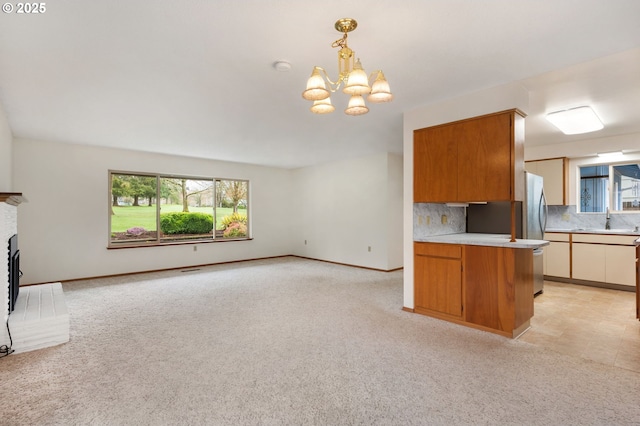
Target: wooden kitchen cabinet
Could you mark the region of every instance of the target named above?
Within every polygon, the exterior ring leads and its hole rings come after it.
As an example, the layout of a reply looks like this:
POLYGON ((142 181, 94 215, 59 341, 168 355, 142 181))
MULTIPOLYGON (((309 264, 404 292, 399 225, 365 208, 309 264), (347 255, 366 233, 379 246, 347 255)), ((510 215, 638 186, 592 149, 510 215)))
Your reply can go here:
POLYGON ((522 201, 524 194, 524 115, 515 109, 431 127, 414 131, 414 202, 464 202, 487 201, 522 201))
POLYGON ((533 314, 533 250, 486 246, 414 242, 414 311, 423 314, 510 337, 516 337, 528 328, 533 314))
POLYGON ((458 245, 419 243, 414 243, 415 262, 414 266, 415 276, 415 310, 420 313, 429 312, 434 312, 461 319, 462 311, 462 247, 458 245))
POLYGON ((529 172, 543 177, 543 185, 548 205, 568 205, 568 186, 569 178, 568 173, 569 169, 567 157, 549 159, 529 161, 525 162, 525 170, 529 172))
POLYGON ((457 197, 457 187, 458 173, 456 128, 452 126, 439 126, 437 127, 414 131, 414 202, 446 202, 451 201, 452 197, 457 197))
POLYGON ((485 246, 467 245, 464 249, 464 317, 467 322, 510 337, 515 337, 528 328, 530 319, 534 313, 533 288, 533 250, 485 246))

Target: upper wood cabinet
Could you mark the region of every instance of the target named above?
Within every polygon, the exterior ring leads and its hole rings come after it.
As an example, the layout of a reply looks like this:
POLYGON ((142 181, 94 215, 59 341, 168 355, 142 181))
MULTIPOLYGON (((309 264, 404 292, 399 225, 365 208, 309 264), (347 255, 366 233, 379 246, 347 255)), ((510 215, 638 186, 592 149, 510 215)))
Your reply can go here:
POLYGON ((455 126, 439 126, 420 130, 414 131, 414 202, 444 202, 451 201, 452 196, 457 196, 458 174, 458 161, 457 130, 455 126))
POLYGON ((515 109, 426 128, 414 131, 414 202, 464 202, 487 201, 522 201, 524 193, 524 115, 515 109))
POLYGON ((569 179, 568 174, 569 169, 568 165, 569 159, 565 157, 549 159, 529 161, 525 162, 525 170, 534 174, 542 176, 544 181, 543 185, 548 205, 568 205, 568 183, 569 179))

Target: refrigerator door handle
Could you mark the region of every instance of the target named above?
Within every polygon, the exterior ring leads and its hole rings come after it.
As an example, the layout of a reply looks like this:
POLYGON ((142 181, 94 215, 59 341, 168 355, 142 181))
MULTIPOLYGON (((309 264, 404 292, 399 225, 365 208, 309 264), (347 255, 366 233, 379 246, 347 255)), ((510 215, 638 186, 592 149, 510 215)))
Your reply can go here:
POLYGON ((544 188, 542 188, 540 198, 539 208, 540 210, 538 218, 542 236, 544 237, 544 233, 546 228, 548 216, 548 207, 546 197, 544 192, 544 188))

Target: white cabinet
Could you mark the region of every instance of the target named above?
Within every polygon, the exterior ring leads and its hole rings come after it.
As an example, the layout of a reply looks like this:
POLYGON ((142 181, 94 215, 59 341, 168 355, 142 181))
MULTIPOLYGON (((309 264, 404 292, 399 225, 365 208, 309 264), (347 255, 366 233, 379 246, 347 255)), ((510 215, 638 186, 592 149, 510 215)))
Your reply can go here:
POLYGON ((568 205, 568 157, 530 161, 525 162, 525 170, 529 172, 543 177, 544 183, 544 190, 548 205, 568 205))
POLYGON ((570 234, 564 233, 545 233, 545 239, 550 242, 548 246, 544 247, 544 275, 549 276, 565 278, 571 278, 571 263, 570 234))
POLYGON ((579 243, 574 242, 572 246, 572 258, 573 274, 572 278, 583 280, 606 282, 605 266, 606 264, 605 257, 605 250, 606 246, 601 244, 579 243))
POLYGON ((572 241, 572 278, 635 287, 636 285, 635 240, 638 236, 626 235, 573 234, 572 241))
POLYGON ((570 243, 566 242, 550 242, 549 246, 544 248, 545 254, 545 263, 546 271, 543 273, 546 275, 565 278, 570 278, 570 243))
POLYGON ((605 281, 608 283, 620 284, 624 285, 635 286, 636 275, 635 266, 635 247, 631 246, 612 246, 606 246, 605 255, 606 260, 605 273, 605 281))

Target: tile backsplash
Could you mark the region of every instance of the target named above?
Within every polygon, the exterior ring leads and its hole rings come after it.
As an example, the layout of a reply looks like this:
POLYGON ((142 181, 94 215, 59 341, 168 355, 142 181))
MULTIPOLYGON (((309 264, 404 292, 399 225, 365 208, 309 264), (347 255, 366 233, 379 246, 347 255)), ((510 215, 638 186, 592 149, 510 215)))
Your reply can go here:
MULTIPOLYGON (((547 225, 547 229, 601 228, 605 229, 606 213, 578 213, 575 205, 570 206, 549 206, 547 225)), ((640 213, 627 213, 623 214, 613 213, 610 216, 610 227, 613 229, 632 229, 636 226, 640 226, 640 213)))
POLYGON ((445 204, 431 203, 414 203, 413 208, 413 237, 414 241, 419 241, 426 237, 445 234, 462 233, 466 232, 466 221, 465 208, 449 206, 445 204))
MULTIPOLYGON (((413 203, 413 241, 419 241, 431 236, 466 232, 466 208, 438 203, 413 203)), ((576 205, 572 206, 549 206, 547 225, 547 229, 560 229, 565 230, 581 228, 588 228, 605 229, 606 213, 576 213, 576 205)), ((610 229, 627 229, 631 230, 640 225, 640 213, 621 214, 613 213, 610 216, 610 229)))

